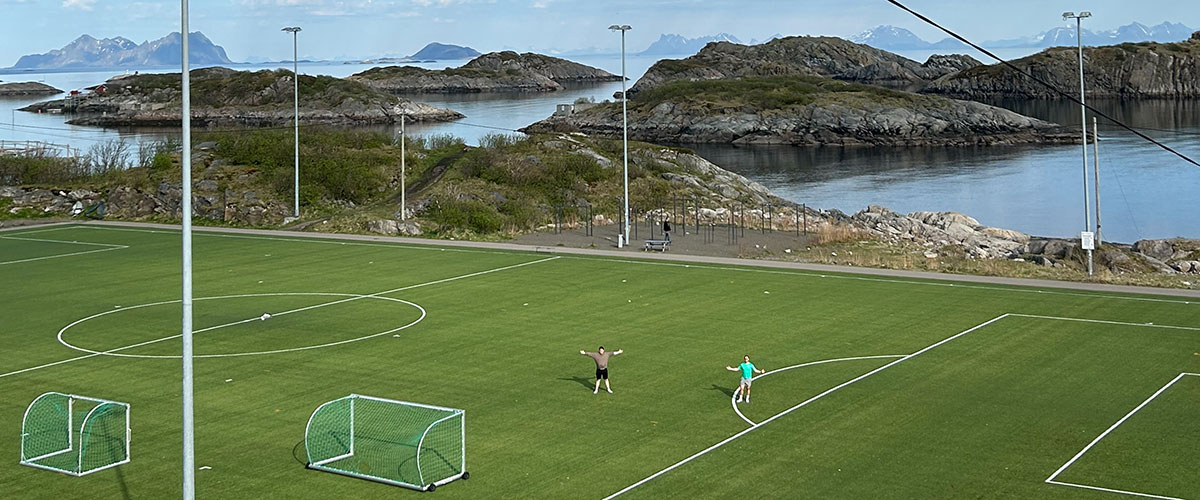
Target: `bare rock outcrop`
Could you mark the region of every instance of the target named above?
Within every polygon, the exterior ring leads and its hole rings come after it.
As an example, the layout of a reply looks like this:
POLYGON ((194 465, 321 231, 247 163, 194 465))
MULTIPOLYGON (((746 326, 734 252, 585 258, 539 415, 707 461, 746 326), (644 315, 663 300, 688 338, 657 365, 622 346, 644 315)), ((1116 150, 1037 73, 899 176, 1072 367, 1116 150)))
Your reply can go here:
MULTIPOLYGON (((1200 37, 1193 35, 1192 40, 1176 43, 1162 43, 1146 42, 1084 48, 1084 74, 1089 97, 1118 98, 1200 98, 1200 37)), ((968 99, 1001 98, 1041 99, 1059 97, 1056 93, 1021 74, 1026 71, 1060 89, 1078 89, 1078 53, 1074 47, 1055 47, 1011 62, 1020 72, 999 64, 969 68, 934 81, 924 88, 923 92, 968 99)))

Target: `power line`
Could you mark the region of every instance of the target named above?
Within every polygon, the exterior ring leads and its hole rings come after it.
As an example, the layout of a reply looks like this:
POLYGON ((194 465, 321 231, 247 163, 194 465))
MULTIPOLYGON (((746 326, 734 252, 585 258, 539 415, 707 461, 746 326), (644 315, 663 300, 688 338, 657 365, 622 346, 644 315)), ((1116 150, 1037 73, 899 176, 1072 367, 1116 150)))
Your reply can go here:
POLYGON ((927 17, 915 11, 896 0, 886 0, 891 4, 913 15, 922 21, 942 31, 988 56, 1018 73, 1040 84, 1062 97, 1066 98, 1075 103, 1085 107, 1097 115, 1123 128, 1145 140, 1197 167, 1200 167, 1200 163, 1122 122, 1112 117, 1090 105, 1086 105, 1076 97, 1060 90, 1051 84, 1025 71, 960 35, 944 27, 927 17))

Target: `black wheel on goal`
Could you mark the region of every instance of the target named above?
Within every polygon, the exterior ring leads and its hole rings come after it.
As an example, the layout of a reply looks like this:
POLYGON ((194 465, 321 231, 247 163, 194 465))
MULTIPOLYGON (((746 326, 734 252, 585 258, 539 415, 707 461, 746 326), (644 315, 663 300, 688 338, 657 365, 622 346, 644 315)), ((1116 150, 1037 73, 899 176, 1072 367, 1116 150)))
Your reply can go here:
POLYGON ((428 492, 432 492, 436 490, 436 485, 434 484, 429 484, 426 489, 425 491, 428 492))
POLYGON ((465 471, 462 474, 461 479, 466 480, 470 478, 469 472, 465 471))

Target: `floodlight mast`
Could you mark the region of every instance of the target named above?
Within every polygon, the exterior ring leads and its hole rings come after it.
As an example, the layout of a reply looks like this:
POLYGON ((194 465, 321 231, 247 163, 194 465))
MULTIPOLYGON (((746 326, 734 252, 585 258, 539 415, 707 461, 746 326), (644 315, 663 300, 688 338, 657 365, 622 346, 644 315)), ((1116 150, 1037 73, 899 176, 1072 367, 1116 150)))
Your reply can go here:
POLYGON ((189 11, 188 0, 181 0, 181 43, 182 47, 181 78, 182 108, 181 112, 182 140, 181 162, 182 180, 182 301, 182 383, 183 471, 182 495, 184 500, 195 500, 194 414, 193 393, 193 325, 192 310, 193 306, 192 285, 191 154, 189 47, 189 11))
MULTIPOLYGON (((1089 201, 1087 144, 1086 99, 1081 31, 1081 20, 1092 16, 1091 12, 1085 11, 1081 12, 1077 15, 1069 11, 1063 13, 1063 20, 1075 19, 1077 26, 1077 39, 1080 93, 1081 115, 1083 177, 1083 206, 1085 217, 1084 232, 1088 232, 1091 228, 1089 201)), ((1093 250, 1088 249, 1088 274, 1093 275, 1093 250)))
POLYGON ((628 25, 614 25, 609 26, 610 30, 621 32, 621 69, 622 92, 621 96, 622 104, 623 134, 623 166, 624 196, 622 217, 623 223, 623 234, 618 235, 618 248, 629 244, 630 222, 629 194, 628 151, 627 88, 625 53, 625 33, 633 28, 628 25))
POLYGON ((294 42, 294 64, 293 68, 294 90, 294 201, 294 211, 293 216, 299 218, 300 214, 299 209, 299 164, 298 141, 298 74, 298 32, 302 30, 300 27, 284 27, 281 31, 289 32, 293 34, 294 42))

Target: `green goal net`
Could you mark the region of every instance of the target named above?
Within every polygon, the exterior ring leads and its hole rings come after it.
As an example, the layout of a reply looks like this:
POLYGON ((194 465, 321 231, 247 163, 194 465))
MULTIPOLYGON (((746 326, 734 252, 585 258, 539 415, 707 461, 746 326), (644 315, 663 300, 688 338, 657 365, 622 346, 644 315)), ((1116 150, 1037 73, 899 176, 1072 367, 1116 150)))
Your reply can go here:
POLYGON ((130 462, 129 447, 130 438, 129 415, 129 404, 56 392, 50 392, 37 397, 27 408, 22 421, 21 448, 21 464, 33 467, 80 476, 130 462))
POLYGON ((463 410, 357 395, 352 395, 321 404, 311 416, 305 431, 305 439, 308 467, 315 469, 422 490, 430 490, 451 481, 470 477, 465 470, 465 414, 463 410))

